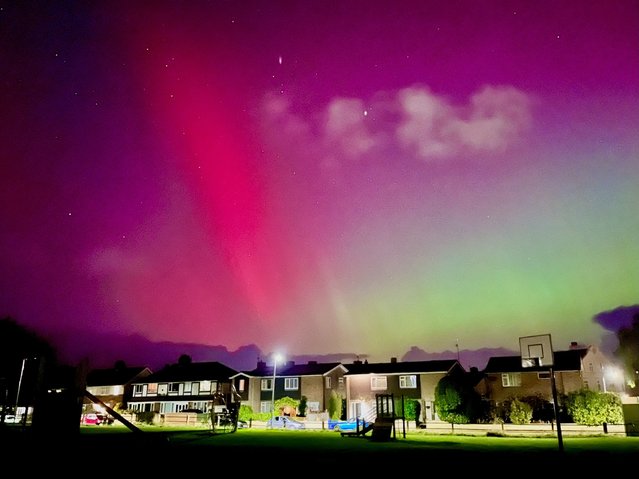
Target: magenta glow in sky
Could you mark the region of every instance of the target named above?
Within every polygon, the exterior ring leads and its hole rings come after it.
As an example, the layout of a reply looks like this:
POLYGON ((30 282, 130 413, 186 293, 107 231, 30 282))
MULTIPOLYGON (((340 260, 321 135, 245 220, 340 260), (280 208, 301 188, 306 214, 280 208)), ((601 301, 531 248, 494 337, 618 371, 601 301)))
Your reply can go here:
POLYGON ((415 346, 433 352, 454 348, 517 347, 519 336, 550 333, 560 350, 572 340, 596 345, 605 331, 591 318, 598 313, 639 302, 639 12, 637 1, 541 1, 208 1, 8 3, 0 9, 1 134, 0 197, 0 313, 45 329, 76 327, 141 334, 151 339, 221 345, 233 348, 253 343, 266 351, 280 350, 293 354, 356 352, 384 360, 415 346))

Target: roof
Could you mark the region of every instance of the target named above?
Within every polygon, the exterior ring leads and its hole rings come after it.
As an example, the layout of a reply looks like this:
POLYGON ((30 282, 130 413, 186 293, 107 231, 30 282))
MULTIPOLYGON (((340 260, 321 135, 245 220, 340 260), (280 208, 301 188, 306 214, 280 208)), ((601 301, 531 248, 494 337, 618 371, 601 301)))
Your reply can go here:
MULTIPOLYGON (((491 357, 488 361, 484 369, 484 373, 528 372, 547 371, 548 367, 522 367, 522 361, 521 356, 505 356, 503 357, 491 357)), ((553 369, 556 371, 578 371, 582 369, 582 359, 588 352, 590 348, 581 348, 579 349, 574 349, 554 352, 554 361, 553 369)))
MULTIPOLYGON (((302 364, 297 364, 290 362, 276 368, 277 377, 294 376, 309 376, 324 375, 339 367, 345 368, 340 362, 320 363, 313 361, 309 361, 308 363, 302 364)), ((256 377, 264 377, 273 375, 273 367, 267 366, 264 362, 260 362, 256 368, 250 371, 243 371, 243 374, 256 377)))
POLYGON ((440 372, 449 373, 455 366, 462 367, 456 359, 449 360, 437 360, 400 362, 394 361, 386 363, 365 363, 360 362, 345 364, 347 371, 346 375, 367 374, 391 374, 414 373, 435 373, 440 372))
POLYGON ((120 368, 98 369, 91 370, 87 373, 86 382, 87 386, 103 386, 124 385, 129 383, 136 379, 141 374, 146 371, 151 372, 147 367, 122 367, 120 368))
POLYGON ((154 373, 148 377, 144 378, 144 382, 167 382, 190 381, 212 380, 221 381, 228 381, 237 371, 219 362, 196 362, 185 364, 173 364, 166 366, 156 373, 154 373))

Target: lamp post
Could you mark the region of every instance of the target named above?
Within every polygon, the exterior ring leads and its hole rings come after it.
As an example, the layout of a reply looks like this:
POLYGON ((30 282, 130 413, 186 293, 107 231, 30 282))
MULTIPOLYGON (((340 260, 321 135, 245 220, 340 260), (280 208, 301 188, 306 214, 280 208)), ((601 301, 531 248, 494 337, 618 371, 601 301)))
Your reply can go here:
POLYGON ((275 386, 277 366, 277 362, 281 360, 281 356, 278 354, 274 354, 273 359, 273 367, 272 390, 272 399, 271 422, 271 428, 275 427, 274 426, 275 406, 275 386))
MULTIPOLYGON (((21 386, 23 379, 26 361, 30 359, 37 359, 36 357, 32 358, 28 357, 22 359, 22 363, 17 390, 16 397, 15 416, 17 419, 18 415, 19 401, 21 386)), ((23 417, 26 418, 26 408, 23 417)))

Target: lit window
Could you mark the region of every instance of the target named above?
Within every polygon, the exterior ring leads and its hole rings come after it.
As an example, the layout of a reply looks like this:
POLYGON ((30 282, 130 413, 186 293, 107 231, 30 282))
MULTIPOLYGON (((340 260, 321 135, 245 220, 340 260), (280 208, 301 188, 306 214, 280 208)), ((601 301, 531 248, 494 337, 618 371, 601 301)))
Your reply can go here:
POLYGON ((245 379, 240 379, 238 382, 238 390, 241 392, 245 391, 246 382, 245 379))
POLYGON ((400 376, 399 379, 399 384, 400 388, 404 389, 411 388, 416 388, 417 386, 416 375, 410 375, 406 376, 400 376))
POLYGON ((517 387, 521 386, 521 373, 501 373, 502 383, 502 387, 517 387))
POLYGON ((387 380, 386 376, 372 376, 371 379, 371 390, 382 390, 387 389, 387 380))
POLYGON ((199 391, 201 395, 203 393, 207 393, 211 392, 211 381, 206 380, 204 381, 200 381, 200 387, 199 391))
POLYGON ((299 388, 299 378, 285 378, 284 385, 284 389, 287 390, 298 390, 299 388))
POLYGON ((148 386, 147 394, 150 395, 157 395, 158 388, 158 384, 156 383, 149 383, 148 386))

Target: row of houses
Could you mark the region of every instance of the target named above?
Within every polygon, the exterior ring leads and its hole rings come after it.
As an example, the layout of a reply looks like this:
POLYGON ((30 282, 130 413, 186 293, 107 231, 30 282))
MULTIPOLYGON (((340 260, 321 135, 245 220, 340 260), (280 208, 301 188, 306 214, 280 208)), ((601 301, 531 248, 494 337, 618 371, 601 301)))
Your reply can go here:
MULTIPOLYGON (((314 360, 300 365, 292 361, 274 366, 259 359, 255 369, 248 371, 237 371, 219 362, 202 362, 180 361, 155 372, 145 367, 118 367, 88 371, 86 380, 87 391, 110 407, 139 412, 172 413, 195 410, 209 413, 229 398, 251 407, 254 412, 272 412, 274 401, 286 396, 298 401, 305 396, 308 416, 326 417, 330 398, 336 394, 342 399, 348 417, 365 417, 374 421, 378 405, 376 398, 380 395, 392 395, 397 398, 420 401, 420 422, 439 420, 435 406, 435 388, 442 377, 452 374, 472 374, 475 379, 475 387, 482 397, 496 405, 515 397, 538 395, 552 402, 551 373, 547 367, 524 367, 520 356, 490 357, 482 372, 473 368, 467 372, 457 359, 421 361, 398 361, 394 357, 388 362, 370 363, 366 361, 320 363, 314 360)), ((622 392, 623 378, 606 376, 614 364, 595 346, 582 346, 572 343, 569 349, 554 352, 553 371, 558 394, 566 394, 584 388, 596 390, 622 392)))

